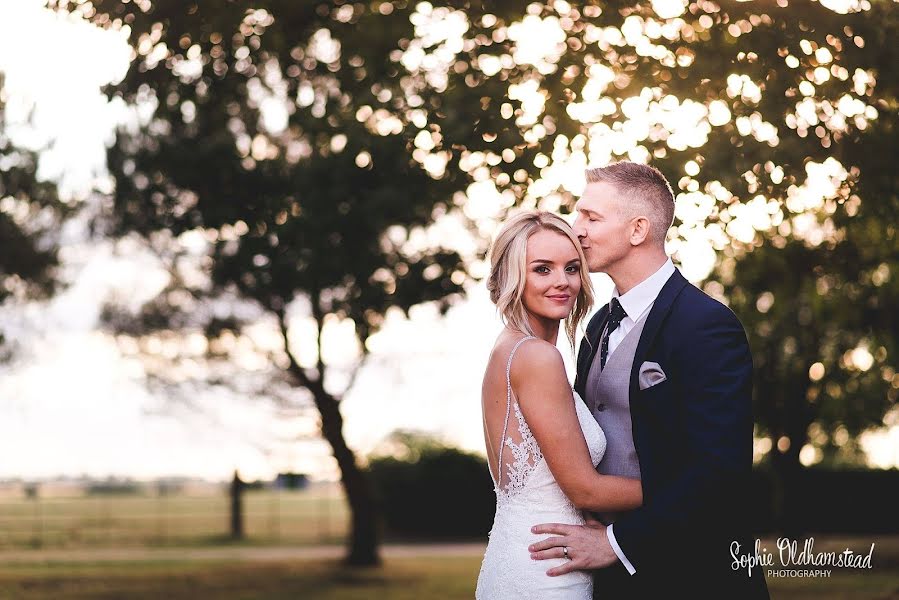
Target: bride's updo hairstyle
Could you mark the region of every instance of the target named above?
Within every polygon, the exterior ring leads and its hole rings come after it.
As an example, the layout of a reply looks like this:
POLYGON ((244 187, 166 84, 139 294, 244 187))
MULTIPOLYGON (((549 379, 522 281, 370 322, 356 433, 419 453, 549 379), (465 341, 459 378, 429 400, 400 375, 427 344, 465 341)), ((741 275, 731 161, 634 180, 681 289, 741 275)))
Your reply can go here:
POLYGON ((580 242, 567 222, 557 215, 546 211, 529 210, 515 214, 504 223, 494 239, 489 255, 491 267, 487 285, 491 301, 496 305, 504 324, 527 335, 533 335, 522 299, 526 281, 527 265, 527 241, 535 233, 542 230, 553 231, 568 238, 576 250, 581 263, 580 273, 581 287, 571 312, 565 319, 565 331, 573 351, 575 347, 575 334, 578 326, 593 306, 593 292, 586 261, 580 242))

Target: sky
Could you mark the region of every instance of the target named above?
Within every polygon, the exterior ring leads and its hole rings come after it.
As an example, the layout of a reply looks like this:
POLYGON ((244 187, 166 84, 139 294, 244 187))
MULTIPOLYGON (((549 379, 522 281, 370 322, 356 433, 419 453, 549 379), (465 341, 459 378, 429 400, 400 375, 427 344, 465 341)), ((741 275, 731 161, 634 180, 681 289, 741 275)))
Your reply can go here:
MULTIPOLYGON (((279 417, 269 406, 210 393, 196 399, 201 410, 172 409, 168 399, 152 395, 143 384, 143 364, 121 352, 114 339, 96 329, 101 303, 111 295, 127 295, 135 301, 149 297, 165 283, 165 276, 153 257, 136 248, 85 242, 84 224, 74 221, 64 231, 63 262, 71 287, 51 301, 12 310, 0 308, 0 319, 10 338, 28 341, 13 367, 0 375, 0 478, 46 478, 58 476, 126 476, 144 479, 178 475, 223 480, 237 468, 247 478, 268 478, 281 471, 307 472, 318 478, 334 478, 337 470, 326 444, 279 417), (272 445, 275 438, 291 438, 296 440, 272 445)), ((129 108, 100 94, 100 87, 125 75, 130 51, 121 33, 101 31, 79 20, 53 14, 33 0, 5 0, 0 3, 0 70, 5 74, 8 132, 18 145, 43 150, 39 176, 59 181, 62 193, 77 202, 96 202, 91 190, 109 191, 110 183, 104 167, 106 146, 113 141, 115 125, 129 118, 129 108)), ((465 449, 483 453, 480 402, 481 374, 501 324, 481 282, 471 284, 467 298, 441 319, 429 305, 413 308, 409 318, 391 313, 384 328, 369 341, 370 357, 342 404, 347 442, 363 455, 374 448, 394 429, 417 429, 435 434, 465 449)), ((709 238, 692 239, 693 253, 680 247, 683 271, 694 281, 706 276, 714 253, 709 238)), ((873 465, 899 465, 899 426, 889 432, 865 438, 873 465)), ((353 343, 351 329, 335 324, 327 342, 336 356, 350 351, 353 343)), ((556 182, 582 173, 583 164, 555 157, 547 178, 556 182)), ((477 220, 484 205, 478 198, 490 198, 490 182, 482 181, 469 191, 475 200, 465 210, 477 220)), ((613 286, 605 275, 594 275, 598 307, 609 298, 613 286)), ((559 345, 571 378, 574 361, 562 335, 559 345)), ((660 2, 660 10, 676 11, 680 0, 660 2)))

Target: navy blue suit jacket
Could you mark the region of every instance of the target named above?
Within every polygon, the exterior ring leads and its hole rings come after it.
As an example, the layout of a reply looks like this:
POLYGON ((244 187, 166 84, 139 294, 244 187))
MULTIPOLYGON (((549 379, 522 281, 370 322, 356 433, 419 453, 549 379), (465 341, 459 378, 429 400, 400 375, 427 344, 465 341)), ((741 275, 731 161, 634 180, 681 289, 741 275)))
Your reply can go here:
MULTIPOLYGON (((634 582, 642 582, 640 590, 672 593, 679 589, 724 597, 767 597, 767 590, 760 567, 748 578, 745 569, 732 570, 731 542, 740 542, 740 553, 750 554, 753 548, 746 528, 753 445, 752 388, 752 360, 746 334, 733 311, 692 285, 676 270, 666 283, 651 308, 638 344, 630 380, 630 407, 634 444, 640 465, 644 505, 617 518, 613 529, 617 543, 636 569, 634 582), (668 379, 645 390, 638 389, 639 370, 644 361, 658 362, 668 379)), ((608 314, 608 304, 591 319, 578 353, 575 388, 584 399, 588 371, 599 346, 599 337, 608 314)), ((598 570, 597 587, 603 572, 598 570)))

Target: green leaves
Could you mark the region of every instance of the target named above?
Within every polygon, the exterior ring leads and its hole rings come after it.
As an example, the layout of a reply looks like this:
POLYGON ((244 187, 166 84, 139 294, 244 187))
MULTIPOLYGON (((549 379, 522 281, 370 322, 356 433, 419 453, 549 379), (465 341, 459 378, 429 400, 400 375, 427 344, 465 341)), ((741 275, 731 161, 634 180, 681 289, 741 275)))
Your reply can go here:
POLYGON ((298 297, 309 297, 318 312, 352 318, 361 340, 377 329, 387 308, 434 300, 446 305, 460 291, 468 265, 452 247, 415 248, 410 235, 467 201, 477 203, 478 244, 510 204, 571 210, 582 167, 620 159, 649 160, 670 178, 681 200, 671 246, 682 259, 691 245, 716 248, 708 289, 725 295, 747 325, 760 369, 757 386, 762 427, 774 435, 806 429, 811 418, 860 430, 877 423, 897 395, 889 373, 895 363, 896 322, 887 307, 896 305, 895 287, 897 194, 895 173, 897 96, 895 79, 897 18, 891 2, 875 1, 867 11, 839 15, 817 2, 691 2, 679 16, 662 19, 649 2, 615 2, 591 7, 556 3, 481 2, 409 3, 180 2, 164 0, 151 5, 97 1, 94 22, 128 26, 137 57, 124 81, 109 91, 132 102, 157 104, 152 118, 136 131, 122 132, 108 159, 117 181, 115 212, 120 232, 189 231, 200 227, 210 239, 214 291, 231 287, 275 311, 298 297), (869 349, 874 363, 861 372, 845 357, 861 344, 869 349), (463 198, 473 182, 493 200, 463 198), (822 363, 825 375, 809 382, 809 368, 822 363), (871 402, 846 402, 847 391, 871 402))
POLYGON ((115 209, 120 234, 133 229, 145 235, 163 228, 177 235, 194 228, 239 231, 237 235, 217 235, 212 252, 215 290, 233 286, 267 308, 279 309, 298 296, 312 297, 322 311, 354 319, 363 338, 375 329, 389 306, 407 308, 422 301, 441 300, 462 290, 451 274, 466 267, 451 249, 431 248, 408 257, 402 248, 385 246, 381 238, 388 227, 412 228, 429 225, 433 210, 449 201, 452 191, 425 172, 410 156, 409 143, 420 130, 412 124, 399 65, 391 53, 414 34, 405 8, 398 6, 388 14, 351 4, 272 2, 263 9, 256 3, 200 4, 192 9, 179 2, 157 2, 146 15, 138 6, 100 2, 97 11, 109 10, 130 25, 139 56, 123 82, 110 91, 134 103, 150 97, 159 103, 150 122, 134 134, 122 132, 108 159, 117 181, 115 209), (429 280, 422 273, 429 264, 441 264, 440 275, 429 280), (391 285, 376 281, 375 274, 387 272, 391 285))
POLYGON ((34 152, 14 147, 4 132, 3 77, 0 73, 0 302, 11 295, 21 298, 45 297, 53 293, 57 285, 56 268, 58 264, 56 230, 59 222, 73 210, 58 199, 55 185, 49 182, 41 182, 36 179, 37 158, 34 152))

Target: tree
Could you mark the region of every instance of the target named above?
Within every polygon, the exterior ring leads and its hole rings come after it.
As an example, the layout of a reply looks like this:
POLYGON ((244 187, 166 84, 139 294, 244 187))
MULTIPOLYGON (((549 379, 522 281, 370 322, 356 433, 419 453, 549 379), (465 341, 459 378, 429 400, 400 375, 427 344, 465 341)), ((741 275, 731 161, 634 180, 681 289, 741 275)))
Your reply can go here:
MULTIPOLYGON (((817 2, 765 3, 726 2, 656 3, 611 2, 598 6, 553 3, 528 5, 528 16, 472 16, 468 38, 475 40, 462 68, 453 69, 447 86, 455 106, 475 105, 482 81, 500 78, 520 85, 530 83, 539 93, 532 114, 507 106, 510 95, 485 98, 484 140, 494 144, 518 131, 503 116, 521 126, 531 124, 529 142, 541 149, 522 203, 566 210, 573 204, 568 189, 543 184, 560 182, 553 170, 624 158, 650 160, 674 182, 679 203, 670 245, 683 257, 693 244, 717 249, 706 290, 731 304, 747 327, 756 363, 755 394, 759 432, 771 440, 771 459, 787 497, 804 448, 810 442, 831 457, 839 446, 845 458, 855 436, 867 429, 895 423, 897 322, 892 310, 899 293, 893 272, 899 259, 895 224, 899 205, 895 172, 897 95, 895 78, 897 18, 891 2, 844 3, 851 14, 839 14, 817 2), (547 23, 556 23, 564 33, 525 60, 521 59, 532 39, 553 34, 547 23), (509 18, 521 29, 514 34, 509 18)), ((516 179, 499 163, 489 174, 498 184, 516 179)), ((789 523, 792 509, 788 500, 783 522, 789 523)))
MULTIPOLYGON (((5 98, 2 73, 0 73, 0 246, 3 250, 0 254, 0 302, 33 298, 49 297, 58 289, 58 242, 56 233, 62 220, 72 213, 71 209, 59 200, 54 183, 36 180, 38 152, 15 146, 9 137, 5 115, 5 98)), ((8 345, 0 356, 7 359, 12 351, 8 345)), ((0 330, 0 348, 7 342, 0 330)))
POLYGON ((415 248, 406 235, 448 209, 448 181, 437 180, 408 154, 407 143, 417 118, 403 88, 408 85, 390 54, 398 40, 413 34, 407 11, 400 8, 388 15, 325 3, 275 3, 277 18, 254 2, 190 4, 171 1, 152 4, 97 2, 95 21, 129 26, 138 57, 124 81, 112 91, 135 103, 153 103, 153 118, 131 132, 122 132, 108 159, 117 183, 113 213, 107 226, 113 237, 134 231, 150 239, 157 251, 171 259, 173 281, 163 294, 145 307, 138 322, 110 308, 106 316, 117 330, 141 335, 154 330, 200 328, 211 340, 240 333, 241 319, 200 312, 203 302, 226 298, 252 304, 274 319, 284 346, 270 356, 281 375, 312 398, 320 416, 322 434, 333 448, 352 513, 352 531, 347 559, 351 564, 377 564, 377 526, 368 481, 343 437, 339 401, 344 390, 329 384, 329 368, 320 352, 322 333, 329 318, 352 319, 362 352, 388 310, 434 300, 445 309, 465 279, 465 266, 456 252, 438 247, 415 248), (211 279, 191 284, 178 274, 187 258, 179 242, 192 231, 213 240, 203 262, 211 279), (290 336, 289 309, 308 305, 317 334, 299 340, 290 336), (315 365, 301 365, 298 346, 316 352, 315 365))
MULTIPOLYGON (((471 1, 433 3, 156 2, 97 2, 77 8, 101 25, 129 28, 136 58, 125 80, 111 92, 155 108, 153 117, 120 137, 108 160, 117 180, 114 233, 140 232, 177 263, 179 236, 199 231, 213 246, 202 260, 213 280, 207 288, 175 278, 145 319, 159 328, 187 328, 184 308, 224 293, 250 301, 275 318, 284 344, 271 360, 316 400, 323 432, 338 460, 353 513, 352 562, 376 561, 374 521, 364 480, 340 432, 339 396, 326 385, 327 365, 318 351, 314 366, 302 366, 289 339, 288 307, 307 301, 319 339, 303 342, 320 350, 321 332, 331 317, 352 319, 362 349, 388 309, 433 300, 445 307, 464 281, 467 267, 452 250, 423 248, 410 233, 462 205, 484 233, 512 205, 570 211, 583 166, 621 158, 653 161, 675 184, 679 209, 670 244, 678 255, 694 247, 714 247, 706 290, 730 300, 749 328, 759 367, 756 398, 763 428, 787 463, 796 465, 811 421, 802 407, 811 387, 795 377, 817 375, 812 358, 824 364, 870 337, 875 312, 883 337, 894 336, 884 303, 893 289, 871 270, 879 257, 894 260, 895 229, 858 216, 895 213, 895 178, 888 176, 896 98, 888 81, 897 22, 889 1, 862 1, 859 12, 841 15, 816 2, 613 2, 597 5, 471 1), (838 311, 808 295, 811 285, 829 290, 833 256, 852 269, 852 249, 868 261, 854 286, 866 286, 867 312, 838 311), (827 331, 805 326, 792 343, 775 327, 807 318, 806 304, 817 305, 818 315, 842 319, 827 331), (792 272, 794 260, 815 276, 772 290, 771 272, 792 272), (840 237, 865 233, 883 245, 845 244, 835 253, 840 237), (500 210, 468 210, 486 201, 500 210), (781 314, 789 294, 803 295, 781 314), (782 369, 785 354, 797 357, 782 369)), ((885 341, 863 379, 872 393, 888 394, 891 344, 885 341)), ((840 401, 832 405, 868 425, 889 403, 863 408, 840 401)), ((846 359, 823 386, 862 385, 846 359)), ((201 325, 213 337, 240 327, 236 320, 209 317, 201 325)))
POLYGON ((899 352, 899 321, 891 308, 899 304, 899 281, 895 276, 899 253, 895 223, 899 217, 899 190, 894 161, 897 151, 897 80, 887 75, 898 56, 888 40, 895 30, 895 18, 885 18, 878 26, 855 32, 878 50, 870 55, 872 70, 879 79, 869 102, 878 108, 878 118, 871 127, 846 139, 837 148, 842 159, 850 161, 851 191, 842 203, 827 202, 815 216, 823 225, 804 234, 784 236, 779 230, 766 232, 764 244, 720 264, 718 271, 727 296, 747 327, 756 362, 755 388, 762 422, 771 440, 771 462, 779 476, 782 525, 787 529, 802 509, 794 500, 793 486, 799 485, 800 453, 814 449, 817 459, 834 465, 860 459, 859 435, 867 430, 896 424, 894 411, 899 392, 895 355, 899 352))

